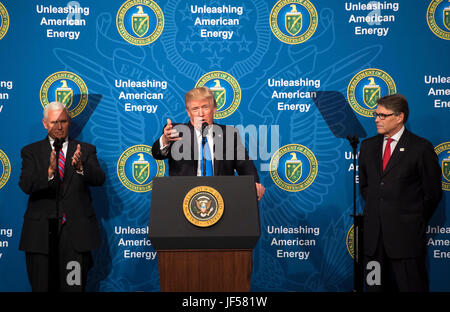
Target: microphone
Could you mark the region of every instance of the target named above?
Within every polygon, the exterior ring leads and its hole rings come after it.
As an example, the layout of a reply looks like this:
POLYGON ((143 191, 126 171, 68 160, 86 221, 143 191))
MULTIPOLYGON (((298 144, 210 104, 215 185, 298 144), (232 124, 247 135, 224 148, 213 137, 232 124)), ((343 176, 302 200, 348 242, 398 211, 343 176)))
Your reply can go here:
POLYGON ((55 138, 53 145, 54 149, 55 147, 55 152, 59 152, 62 148, 62 147, 64 141, 64 139, 59 138, 55 138))
POLYGON ((207 135, 206 131, 205 131, 208 126, 209 126, 207 122, 203 122, 201 128, 202 138, 206 138, 206 133, 207 135))

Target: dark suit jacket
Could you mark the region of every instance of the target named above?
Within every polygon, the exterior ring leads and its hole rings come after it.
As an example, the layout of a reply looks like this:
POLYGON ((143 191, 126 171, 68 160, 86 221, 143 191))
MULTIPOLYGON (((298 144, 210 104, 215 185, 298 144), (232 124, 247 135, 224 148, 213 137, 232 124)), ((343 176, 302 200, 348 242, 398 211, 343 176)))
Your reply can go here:
MULTIPOLYGON (((235 127, 213 124, 214 150, 214 160, 213 164, 214 176, 229 175, 234 175, 236 171, 240 175, 251 175, 255 177, 255 182, 259 182, 259 177, 253 162, 249 157, 247 152, 241 141, 239 134, 235 127)), ((169 149, 167 155, 163 155, 160 148, 159 137, 154 143, 152 147, 152 153, 154 158, 160 160, 168 158, 170 176, 196 176, 199 156, 194 128, 190 122, 185 124, 174 124, 174 128, 180 132, 182 140, 170 143, 169 149)))
MULTIPOLYGON (((60 216, 65 213, 67 221, 64 226, 75 249, 80 252, 84 252, 100 247, 100 237, 98 225, 95 213, 91 203, 92 201, 89 186, 101 186, 105 180, 105 175, 98 163, 95 146, 74 140, 69 138, 65 167, 64 180, 60 188, 60 216), (78 174, 71 164, 71 159, 77 148, 77 144, 81 144, 83 171, 84 175, 78 174)), ((29 195, 28 205, 25 213, 19 249, 24 251, 48 254, 48 218, 56 215, 56 177, 48 182, 48 171, 51 148, 48 138, 44 139, 24 147, 21 152, 22 162, 22 168, 19 185, 24 192, 29 195)))
POLYGON ((439 165, 438 158, 431 143, 425 139, 415 135, 405 129, 393 152, 384 172, 382 170, 382 155, 383 135, 378 135, 363 141, 361 145, 359 159, 359 181, 360 191, 365 201, 364 214, 364 249, 366 255, 371 256, 375 253, 379 236, 381 230, 384 244, 387 255, 392 258, 410 258, 424 255, 426 247, 425 229, 442 196, 441 185, 441 169, 439 165))

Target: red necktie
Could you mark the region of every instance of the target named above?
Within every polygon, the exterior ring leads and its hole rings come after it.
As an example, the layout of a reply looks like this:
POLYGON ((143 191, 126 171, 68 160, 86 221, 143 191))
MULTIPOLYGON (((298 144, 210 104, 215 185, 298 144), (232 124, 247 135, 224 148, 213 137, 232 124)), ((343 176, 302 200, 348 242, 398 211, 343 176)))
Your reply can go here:
MULTIPOLYGON (((58 167, 59 172, 61 181, 63 181, 64 176, 65 160, 65 156, 63 150, 61 149, 59 154, 58 167)), ((66 216, 64 212, 63 214, 61 224, 64 224, 66 221, 66 216)))
POLYGON ((393 140, 392 138, 388 138, 383 157, 383 171, 384 171, 390 158, 391 154, 391 143, 393 140))
POLYGON ((64 154, 62 150, 60 150, 59 156, 58 167, 60 175, 60 178, 62 182, 64 177, 65 157, 64 154))

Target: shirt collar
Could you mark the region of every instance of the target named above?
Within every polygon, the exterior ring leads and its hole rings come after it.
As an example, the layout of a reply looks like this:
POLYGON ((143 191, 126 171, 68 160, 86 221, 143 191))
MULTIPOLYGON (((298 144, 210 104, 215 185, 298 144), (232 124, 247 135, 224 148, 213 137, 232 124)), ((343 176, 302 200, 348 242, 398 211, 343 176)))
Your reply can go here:
MULTIPOLYGON (((206 136, 208 137, 212 137, 212 126, 209 126, 207 130, 207 132, 206 136)), ((202 136, 202 135, 201 131, 194 127, 195 133, 197 137, 197 138, 201 138, 202 136)))
MULTIPOLYGON (((401 129, 395 134, 392 136, 390 137, 396 142, 398 142, 399 141, 401 137, 404 132, 405 128, 404 124, 401 129)), ((389 138, 385 136, 384 139, 386 140, 389 138)))
MULTIPOLYGON (((54 139, 49 136, 48 135, 49 142, 53 150, 54 139)), ((68 144, 68 138, 67 136, 64 140, 63 145, 68 144)))

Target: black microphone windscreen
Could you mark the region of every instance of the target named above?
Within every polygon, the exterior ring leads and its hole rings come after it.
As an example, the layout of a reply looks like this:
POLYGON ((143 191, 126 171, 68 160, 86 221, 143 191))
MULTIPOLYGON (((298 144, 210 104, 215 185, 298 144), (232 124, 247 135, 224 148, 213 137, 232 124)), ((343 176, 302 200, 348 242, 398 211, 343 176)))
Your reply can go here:
POLYGON ((205 137, 206 135, 205 129, 208 127, 208 123, 207 122, 203 122, 202 125, 201 130, 202 128, 202 136, 205 137))
POLYGON ((64 140, 60 138, 55 138, 53 145, 53 146, 55 149, 55 151, 58 151, 62 149, 62 147, 64 140))

